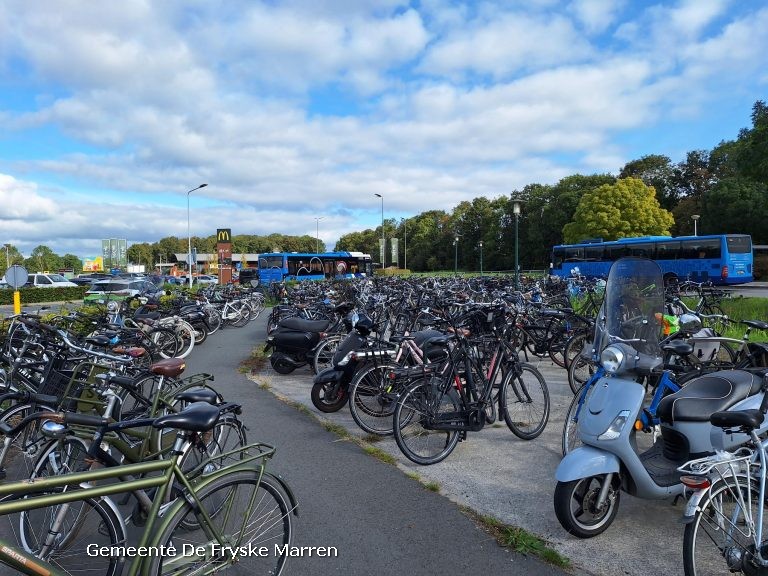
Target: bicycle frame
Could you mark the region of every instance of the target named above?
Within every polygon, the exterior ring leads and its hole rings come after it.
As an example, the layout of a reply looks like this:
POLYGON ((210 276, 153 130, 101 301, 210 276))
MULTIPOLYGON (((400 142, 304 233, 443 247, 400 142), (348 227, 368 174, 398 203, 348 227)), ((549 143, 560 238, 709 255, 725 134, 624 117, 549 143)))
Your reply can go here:
MULTIPOLYGON (((144 548, 156 544, 156 539, 167 527, 176 512, 187 503, 196 505, 202 521, 221 546, 233 546, 220 534, 215 533, 214 524, 196 494, 210 483, 231 472, 242 470, 252 470, 258 473, 259 483, 263 477, 266 459, 274 454, 274 447, 258 442, 218 456, 219 458, 239 453, 243 458, 214 472, 189 480, 177 464, 185 441, 182 434, 178 434, 172 457, 167 460, 160 460, 49 477, 0 485, 0 497, 29 494, 33 497, 4 502, 0 501, 0 515, 47 507, 120 493, 157 488, 151 510, 137 547, 144 548), (184 497, 165 505, 168 509, 161 512, 166 494, 175 479, 184 487, 184 497), (42 492, 79 484, 82 489, 65 491, 54 494, 33 495, 42 492), (111 484, 96 486, 94 482, 113 479, 122 481, 111 484), (162 472, 161 475, 139 478, 153 472, 162 472), (126 476, 133 476, 132 480, 124 481, 126 476)), ((5 541, 0 538, 0 562, 25 574, 33 576, 66 576, 68 575, 47 562, 5 541)), ((129 560, 127 576, 135 576, 146 573, 150 559, 137 556, 129 560)), ((296 508, 295 499, 289 488, 281 482, 289 497, 293 512, 296 508)))

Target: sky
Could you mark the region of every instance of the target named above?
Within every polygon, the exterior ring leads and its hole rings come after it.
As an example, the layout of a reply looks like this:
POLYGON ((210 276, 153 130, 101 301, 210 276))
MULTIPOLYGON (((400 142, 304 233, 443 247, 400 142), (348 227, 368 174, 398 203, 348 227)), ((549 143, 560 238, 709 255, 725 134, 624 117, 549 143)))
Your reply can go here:
POLYGON ((154 242, 165 236, 187 237, 187 216, 191 235, 207 236, 227 227, 235 234, 318 234, 330 250, 342 234, 380 225, 383 195, 384 218, 406 218, 430 209, 450 210, 463 200, 508 195, 530 183, 549 184, 571 174, 617 173, 625 163, 648 154, 664 154, 679 163, 689 150, 710 149, 749 126, 753 102, 768 99, 768 2, 752 0, 569 0, 514 0, 474 2, 455 0, 124 0, 118 3, 77 0, 4 0, 0 5, 0 243, 12 243, 26 255, 42 243, 60 254, 99 255, 101 238, 125 238, 130 242, 154 242), (204 182, 208 187, 186 193, 204 182))

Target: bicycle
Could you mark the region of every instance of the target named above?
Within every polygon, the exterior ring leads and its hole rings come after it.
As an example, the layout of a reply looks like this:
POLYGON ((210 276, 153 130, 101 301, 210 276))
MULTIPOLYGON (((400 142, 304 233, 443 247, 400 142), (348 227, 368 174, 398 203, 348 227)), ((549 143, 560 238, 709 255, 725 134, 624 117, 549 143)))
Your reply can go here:
POLYGON ((722 451, 710 456, 687 462, 678 470, 686 475, 680 479, 692 493, 688 501, 683 519, 685 526, 683 546, 683 565, 686 576, 702 576, 715 573, 720 574, 726 570, 748 574, 762 574, 768 569, 768 548, 765 541, 768 536, 768 516, 766 512, 766 478, 768 474, 768 439, 761 439, 757 431, 762 431, 765 415, 768 410, 768 376, 762 386, 763 398, 759 409, 729 412, 718 412, 711 415, 710 423, 727 431, 743 433, 750 437, 751 443, 733 452, 722 451))
POLYGON ((224 466, 213 466, 207 461, 192 471, 183 471, 178 462, 193 434, 204 432, 216 425, 220 409, 205 403, 194 403, 182 412, 153 419, 111 424, 101 417, 67 413, 51 413, 51 420, 66 425, 104 426, 109 431, 136 425, 178 429, 171 456, 167 459, 51 476, 31 482, 18 482, 0 485, 0 515, 3 519, 0 541, 0 563, 28 575, 67 576, 86 573, 135 576, 139 574, 209 574, 223 570, 239 561, 239 555, 250 546, 268 546, 273 554, 249 556, 249 561, 262 563, 261 572, 279 575, 284 567, 292 536, 292 515, 298 515, 297 503, 288 485, 280 478, 266 471, 266 461, 274 455, 274 447, 261 443, 251 444, 232 453, 218 455, 217 462, 230 458, 224 466), (138 489, 156 491, 147 521, 134 550, 145 551, 131 557, 124 523, 117 507, 109 496, 138 489), (165 505, 165 496, 176 484, 182 495, 165 505), (7 540, 9 528, 16 542, 7 540), (94 554, 103 549, 107 554, 94 554))

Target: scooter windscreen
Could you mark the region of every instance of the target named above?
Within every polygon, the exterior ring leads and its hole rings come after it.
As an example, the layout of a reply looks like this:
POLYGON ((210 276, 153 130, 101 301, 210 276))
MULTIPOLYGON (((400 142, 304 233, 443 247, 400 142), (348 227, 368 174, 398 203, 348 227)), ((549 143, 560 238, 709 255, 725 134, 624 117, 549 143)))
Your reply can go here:
POLYGON ((602 351, 609 346, 618 344, 630 347, 640 355, 645 356, 643 364, 653 364, 662 357, 660 343, 663 333, 664 292, 663 287, 663 276, 657 262, 643 258, 629 257, 616 260, 610 270, 606 288, 601 321, 603 332, 600 343, 602 351))

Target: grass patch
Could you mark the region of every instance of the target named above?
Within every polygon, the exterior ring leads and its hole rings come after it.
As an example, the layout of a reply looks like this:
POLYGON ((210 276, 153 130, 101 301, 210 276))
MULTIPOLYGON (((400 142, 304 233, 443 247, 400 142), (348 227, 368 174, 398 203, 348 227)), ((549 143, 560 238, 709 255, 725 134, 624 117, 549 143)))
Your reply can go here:
POLYGON ((321 422, 324 429, 337 435, 343 438, 349 438, 350 436, 349 432, 341 425, 332 422, 326 421, 321 422))
POLYGON ((492 425, 492 428, 502 428, 503 426, 503 425, 497 422, 492 425))
POLYGON ((299 402, 291 400, 284 400, 285 404, 303 413, 314 417, 314 414, 304 405, 299 402))
POLYGON ((263 346, 257 346, 252 350, 250 355, 244 360, 240 364, 238 368, 241 373, 253 373, 262 369, 266 364, 269 358, 269 354, 263 351, 263 346))
POLYGON ((373 444, 380 442, 384 439, 384 437, 376 434, 367 434, 363 437, 363 441, 373 444))
POLYGON ((266 380, 263 380, 258 382, 258 387, 263 390, 271 390, 272 387, 270 382, 266 380))
POLYGON ((368 454, 387 464, 394 465, 396 462, 396 458, 390 454, 375 446, 364 444, 366 445, 362 445, 363 450, 368 454))
POLYGON ((421 478, 418 473, 414 472, 406 472, 406 476, 416 481, 421 482, 421 478))
MULTIPOLYGON (((720 305, 724 312, 731 318, 735 320, 764 320, 768 315, 768 299, 764 298, 748 297, 743 298, 736 298, 724 299, 720 305)), ((734 324, 727 329, 723 335, 734 338, 741 339, 743 336, 746 328, 744 325, 734 324)), ((750 341, 755 342, 768 342, 768 331, 753 330, 750 334, 750 341)))
POLYGON ((427 490, 438 493, 440 492, 441 487, 439 483, 435 481, 429 481, 431 482, 424 483, 424 486, 427 490))
POLYGON ((562 568, 569 568, 571 564, 569 559, 563 556, 552 548, 545 540, 520 528, 507 525, 493 517, 479 514, 467 507, 461 507, 462 512, 473 520, 494 537, 499 545, 525 555, 534 555, 549 563, 562 568))

